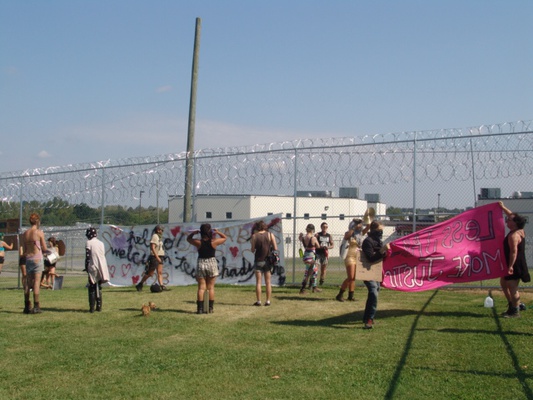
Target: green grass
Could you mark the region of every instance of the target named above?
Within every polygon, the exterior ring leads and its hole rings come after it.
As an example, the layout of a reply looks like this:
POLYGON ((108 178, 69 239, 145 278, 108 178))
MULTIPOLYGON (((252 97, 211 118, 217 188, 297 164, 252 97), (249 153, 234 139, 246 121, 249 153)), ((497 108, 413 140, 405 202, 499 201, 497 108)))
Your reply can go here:
MULTIPOLYGON (((532 327, 533 309, 526 311, 520 319, 502 319, 497 314, 506 308, 500 291, 493 291, 496 309, 483 308, 484 290, 442 290, 410 294, 382 289, 375 329, 363 331, 361 319, 367 289, 357 287, 355 303, 333 301, 338 289, 326 287, 322 293, 300 296, 296 288, 275 288, 272 307, 253 307, 254 287, 218 286, 216 294, 215 314, 195 315, 195 287, 173 287, 170 292, 151 294, 148 290, 138 293, 132 288, 104 288, 104 309, 101 313, 89 314, 83 276, 66 277, 63 290, 41 292, 41 303, 44 313, 39 315, 22 315, 23 292, 4 288, 16 286, 16 279, 1 274, 0 341, 1 399, 296 399, 304 398, 325 399, 533 399, 533 364, 532 327), (153 300, 159 308, 148 317, 141 317, 141 305, 153 300)), ((522 297, 528 304, 533 302, 533 292, 523 292, 522 297)))

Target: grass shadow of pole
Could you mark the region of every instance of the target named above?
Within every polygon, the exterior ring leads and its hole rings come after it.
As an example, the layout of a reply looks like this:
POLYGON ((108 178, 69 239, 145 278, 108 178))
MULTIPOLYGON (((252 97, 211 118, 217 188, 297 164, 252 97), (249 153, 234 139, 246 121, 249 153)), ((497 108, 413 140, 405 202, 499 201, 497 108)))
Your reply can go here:
POLYGON ((527 399, 533 399, 533 392, 525 380, 529 377, 520 366, 516 355, 504 332, 503 332, 499 317, 497 314, 496 310, 493 306, 492 311, 497 327, 497 331, 503 342, 506 350, 508 354, 512 361, 512 364, 516 372, 516 377, 520 383, 524 391, 524 393, 527 399))
POLYGON ((392 399, 397 386, 398 381, 405 364, 411 347, 418 322, 421 316, 426 308, 430 304, 437 294, 438 290, 432 294, 432 295, 426 302, 417 315, 412 325, 410 333, 406 343, 404 347, 404 350, 390 383, 389 387, 385 395, 385 399, 392 399))

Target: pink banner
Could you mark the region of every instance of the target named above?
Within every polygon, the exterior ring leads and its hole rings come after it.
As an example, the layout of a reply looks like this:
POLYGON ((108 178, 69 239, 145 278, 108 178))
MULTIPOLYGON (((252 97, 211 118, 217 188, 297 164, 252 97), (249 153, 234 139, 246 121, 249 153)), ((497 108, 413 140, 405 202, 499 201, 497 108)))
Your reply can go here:
POLYGON ((497 202, 469 210, 449 220, 434 225, 391 242, 389 254, 383 261, 383 286, 390 289, 405 291, 424 291, 455 283, 460 283, 497 278, 507 273, 507 264, 503 250, 505 230, 501 209, 497 202))

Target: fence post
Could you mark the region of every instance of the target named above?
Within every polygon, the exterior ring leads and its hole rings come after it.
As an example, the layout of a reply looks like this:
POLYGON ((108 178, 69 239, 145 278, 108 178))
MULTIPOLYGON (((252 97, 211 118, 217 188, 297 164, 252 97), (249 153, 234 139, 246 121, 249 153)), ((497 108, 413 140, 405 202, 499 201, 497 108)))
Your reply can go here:
POLYGON ((105 194, 105 167, 103 167, 102 170, 102 186, 101 191, 102 189, 101 196, 101 216, 100 225, 101 227, 104 223, 105 211, 104 213, 105 202, 105 198, 104 200, 105 194))
POLYGON ((297 158, 298 157, 297 153, 297 149, 295 147, 294 152, 295 156, 294 157, 294 180, 293 203, 293 259, 293 263, 292 267, 293 271, 293 284, 295 284, 295 277, 296 255, 296 222, 297 214, 296 216, 297 208, 297 177, 298 173, 297 158))
POLYGON ((417 177, 416 171, 417 139, 417 132, 414 132, 413 149, 413 225, 413 234, 416 230, 416 175, 417 177))

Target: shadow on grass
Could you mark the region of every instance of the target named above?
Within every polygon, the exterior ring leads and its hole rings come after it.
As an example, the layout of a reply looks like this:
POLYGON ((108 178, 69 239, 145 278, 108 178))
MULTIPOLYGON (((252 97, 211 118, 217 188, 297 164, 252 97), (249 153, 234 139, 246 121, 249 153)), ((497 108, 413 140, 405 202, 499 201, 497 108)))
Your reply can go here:
POLYGON ((310 320, 303 320, 281 321, 273 321, 272 324, 305 327, 330 327, 334 329, 353 329, 353 325, 356 320, 353 315, 361 314, 361 320, 362 318, 362 312, 360 313, 348 313, 324 319, 314 321, 310 320), (349 324, 351 326, 346 326, 349 324))
POLYGON ((433 300, 436 296, 438 292, 438 289, 430 297, 426 302, 418 313, 411 327, 411 331, 410 332, 401 357, 397 365, 394 373, 391 380, 387 391, 385 395, 385 399, 393 399, 401 374, 403 370, 413 342, 414 335, 417 329, 417 325, 421 316, 424 315, 424 311, 433 300))
POLYGON ((500 321, 500 319, 494 307, 492 310, 495 320, 497 328, 497 332, 500 336, 503 343, 508 354, 511 359, 513 367, 515 371, 513 378, 518 379, 522 388, 527 399, 533 399, 533 392, 531 388, 528 384, 526 380, 528 376, 520 365, 518 358, 507 338, 507 333, 503 331, 500 321))
POLYGON ((299 301, 331 301, 333 300, 329 298, 311 297, 315 295, 313 294, 306 295, 308 294, 304 295, 292 296, 273 296, 276 300, 280 300, 299 301))
MULTIPOLYGON (((525 337, 529 336, 533 337, 533 333, 527 333, 511 331, 506 331, 498 332, 500 331, 478 330, 458 329, 454 328, 447 328, 443 329, 436 329, 437 332, 449 333, 464 334, 470 334, 474 333, 478 334, 499 335, 503 334, 511 336, 515 335, 525 337)), ((418 331, 427 331, 429 330, 434 331, 436 330, 424 328, 422 329, 418 329, 418 331)))

